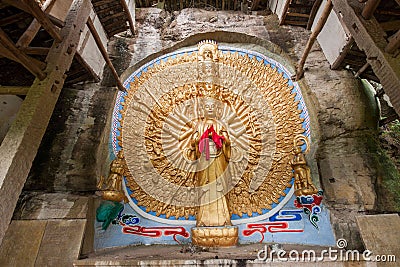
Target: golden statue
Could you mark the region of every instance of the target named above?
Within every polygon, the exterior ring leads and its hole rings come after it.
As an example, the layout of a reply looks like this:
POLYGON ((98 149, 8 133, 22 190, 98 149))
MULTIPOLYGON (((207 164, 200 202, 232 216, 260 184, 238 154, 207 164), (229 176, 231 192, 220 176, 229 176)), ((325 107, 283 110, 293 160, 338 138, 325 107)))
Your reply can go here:
POLYGON ((294 173, 295 183, 294 181, 295 188, 295 192, 294 192, 296 196, 305 195, 310 195, 318 193, 317 189, 312 182, 310 169, 307 164, 304 153, 302 151, 300 140, 303 140, 307 147, 306 152, 308 152, 308 143, 303 135, 297 135, 294 140, 294 155, 293 159, 291 163, 294 173))
POLYGON ((196 217, 196 228, 192 229, 192 240, 194 244, 205 246, 229 246, 236 245, 237 241, 237 228, 231 226, 230 213, 226 196, 227 190, 226 179, 223 175, 227 173, 227 168, 231 155, 231 143, 227 131, 222 124, 217 118, 218 102, 211 97, 207 97, 204 101, 204 117, 197 121, 194 125, 191 138, 186 156, 190 160, 196 160, 196 165, 197 169, 195 174, 196 178, 197 186, 201 187, 199 199, 199 205, 196 217))
POLYGON ((107 200, 118 202, 124 201, 127 204, 128 200, 124 193, 122 186, 122 179, 126 172, 126 168, 122 151, 118 151, 117 158, 112 161, 110 165, 110 172, 106 180, 102 175, 98 184, 97 183, 97 188, 102 191, 102 199, 107 200))
POLYGON ((202 246, 228 246, 237 244, 238 228, 231 225, 231 214, 252 217, 254 213, 263 214, 263 209, 272 209, 272 203, 279 203, 285 189, 292 186, 290 182, 293 176, 292 166, 296 165, 298 177, 308 177, 298 168, 309 168, 293 159, 293 137, 304 132, 293 87, 289 86, 286 77, 257 57, 222 51, 215 42, 207 40, 199 43, 198 52, 169 59, 156 64, 131 82, 131 89, 125 99, 120 121, 122 130, 119 145, 124 148, 127 166, 132 173, 126 176, 126 184, 131 192, 131 197, 137 200, 138 205, 146 207, 146 212, 155 211, 156 216, 165 215, 167 219, 173 216, 177 219, 183 217, 196 216, 197 224, 192 230, 193 243, 202 246), (215 113, 207 110, 205 103, 198 100, 210 97, 223 102, 222 112, 218 114, 218 106, 214 103, 215 113), (221 142, 218 146, 214 141, 213 135, 221 142))

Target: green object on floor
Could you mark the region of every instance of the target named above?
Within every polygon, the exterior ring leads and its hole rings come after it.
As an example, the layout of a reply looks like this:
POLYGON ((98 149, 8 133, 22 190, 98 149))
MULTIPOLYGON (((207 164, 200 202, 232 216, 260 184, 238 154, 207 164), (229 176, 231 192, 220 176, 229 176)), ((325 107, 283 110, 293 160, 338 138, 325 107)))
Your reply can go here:
POLYGON ((96 213, 96 218, 98 222, 103 222, 102 227, 103 230, 106 230, 111 222, 118 216, 119 212, 123 209, 124 205, 118 202, 109 201, 105 201, 101 203, 101 205, 97 208, 96 213))

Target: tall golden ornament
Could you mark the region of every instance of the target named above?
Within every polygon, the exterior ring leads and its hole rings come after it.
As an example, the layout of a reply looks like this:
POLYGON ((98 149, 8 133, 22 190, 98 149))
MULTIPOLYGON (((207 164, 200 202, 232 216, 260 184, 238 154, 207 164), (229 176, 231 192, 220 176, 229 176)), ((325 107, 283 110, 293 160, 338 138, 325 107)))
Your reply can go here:
POLYGON ((295 181, 294 186, 295 191, 294 192, 296 196, 317 194, 318 190, 315 186, 312 181, 310 168, 307 165, 306 159, 301 147, 303 143, 306 145, 306 149, 305 153, 309 153, 309 145, 307 139, 303 135, 299 135, 294 138, 294 156, 291 164, 293 168, 295 181))
POLYGON ((124 201, 125 203, 129 201, 128 200, 123 191, 122 184, 123 177, 128 171, 126 167, 122 151, 118 151, 117 158, 112 161, 110 165, 110 169, 109 174, 107 178, 101 177, 97 185, 97 187, 100 191, 103 199, 106 200, 118 202, 124 201))

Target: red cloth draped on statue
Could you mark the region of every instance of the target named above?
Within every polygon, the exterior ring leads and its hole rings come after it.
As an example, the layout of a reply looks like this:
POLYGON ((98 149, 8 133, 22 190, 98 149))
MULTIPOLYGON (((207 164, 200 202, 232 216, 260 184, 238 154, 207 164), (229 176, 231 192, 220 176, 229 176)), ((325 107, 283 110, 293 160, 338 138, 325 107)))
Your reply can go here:
POLYGON ((224 136, 218 135, 215 131, 213 125, 210 126, 202 135, 200 138, 199 143, 199 150, 201 154, 205 149, 206 159, 207 160, 209 160, 210 156, 209 145, 209 140, 210 136, 212 140, 215 144, 218 150, 222 148, 222 144, 225 139, 224 136))

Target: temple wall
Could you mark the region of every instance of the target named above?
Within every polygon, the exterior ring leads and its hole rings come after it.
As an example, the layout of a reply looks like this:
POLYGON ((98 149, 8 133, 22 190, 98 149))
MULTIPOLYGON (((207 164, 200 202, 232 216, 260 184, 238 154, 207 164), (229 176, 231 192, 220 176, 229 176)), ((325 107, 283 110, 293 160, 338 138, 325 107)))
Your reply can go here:
MULTIPOLYGON (((357 81, 347 71, 330 71, 328 62, 317 43, 312 50, 306 63, 305 78, 299 82, 305 102, 310 114, 312 148, 308 158, 315 183, 321 185, 325 192, 324 204, 329 208, 336 238, 346 237, 351 247, 362 247, 355 221, 356 215, 372 211, 376 208, 375 179, 375 167, 370 164, 366 137, 376 134, 376 119, 374 111, 374 100, 369 98, 357 81)), ((110 119, 116 90, 109 87, 114 84, 106 70, 103 81, 99 84, 78 85, 74 88, 64 88, 61 96, 26 185, 15 219, 24 219, 29 213, 26 203, 44 192, 62 192, 66 194, 94 194, 96 180, 101 175, 106 175, 110 160, 107 156, 110 119)), ((276 16, 247 15, 233 12, 210 12, 192 9, 172 14, 156 9, 138 10, 136 15, 138 35, 135 39, 115 38, 112 44, 112 53, 117 69, 120 73, 129 66, 139 66, 162 54, 182 47, 194 45, 199 41, 205 39, 213 39, 218 42, 231 43, 251 49, 269 50, 278 58, 284 61, 291 71, 302 52, 310 32, 297 27, 286 26, 278 27, 278 20, 276 16), (235 32, 238 34, 226 33, 223 31, 235 32)), ((37 212, 41 207, 30 207, 37 212)))

